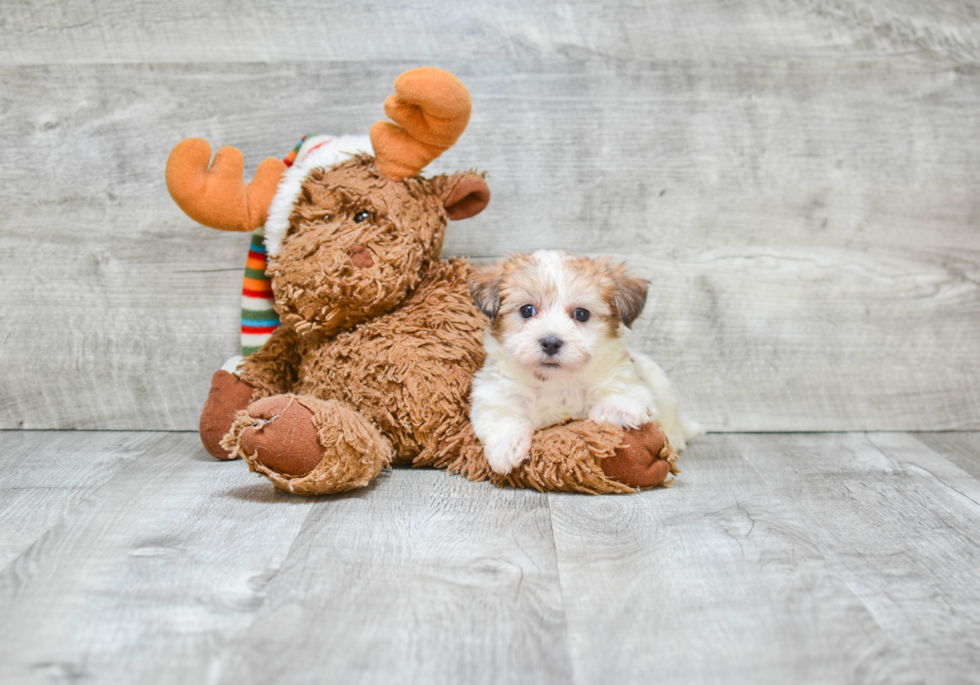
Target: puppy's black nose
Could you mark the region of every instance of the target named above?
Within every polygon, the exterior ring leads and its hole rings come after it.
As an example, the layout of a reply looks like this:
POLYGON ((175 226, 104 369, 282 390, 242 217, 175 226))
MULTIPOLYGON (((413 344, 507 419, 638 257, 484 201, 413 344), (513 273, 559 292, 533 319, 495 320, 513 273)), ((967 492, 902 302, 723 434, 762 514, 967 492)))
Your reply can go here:
POLYGON ((558 353, 563 344, 562 340, 553 336, 551 337, 545 338, 540 341, 541 347, 548 356, 553 356, 558 353))

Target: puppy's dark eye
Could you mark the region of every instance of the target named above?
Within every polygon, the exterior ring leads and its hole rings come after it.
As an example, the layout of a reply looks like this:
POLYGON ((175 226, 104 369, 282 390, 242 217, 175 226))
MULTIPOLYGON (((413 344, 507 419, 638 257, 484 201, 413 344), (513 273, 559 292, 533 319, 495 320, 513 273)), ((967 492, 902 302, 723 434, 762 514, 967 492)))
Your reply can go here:
POLYGON ((521 307, 520 312, 521 316, 526 319, 532 318, 535 315, 536 311, 535 307, 532 305, 525 305, 521 307))
POLYGON ((576 320, 580 322, 586 322, 590 317, 590 312, 586 309, 582 308, 578 308, 574 310, 573 315, 576 320))
POLYGON ((356 223, 361 223, 371 218, 371 214, 366 211, 360 211, 355 214, 353 218, 356 223))

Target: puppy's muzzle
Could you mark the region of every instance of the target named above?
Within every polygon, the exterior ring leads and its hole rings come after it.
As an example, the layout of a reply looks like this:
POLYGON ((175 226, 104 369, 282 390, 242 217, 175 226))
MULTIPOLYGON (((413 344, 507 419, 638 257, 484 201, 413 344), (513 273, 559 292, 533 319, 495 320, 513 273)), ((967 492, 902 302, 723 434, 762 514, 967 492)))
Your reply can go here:
POLYGON ((541 346, 546 355, 553 357, 558 353, 563 344, 562 340, 553 336, 541 339, 540 342, 541 346))

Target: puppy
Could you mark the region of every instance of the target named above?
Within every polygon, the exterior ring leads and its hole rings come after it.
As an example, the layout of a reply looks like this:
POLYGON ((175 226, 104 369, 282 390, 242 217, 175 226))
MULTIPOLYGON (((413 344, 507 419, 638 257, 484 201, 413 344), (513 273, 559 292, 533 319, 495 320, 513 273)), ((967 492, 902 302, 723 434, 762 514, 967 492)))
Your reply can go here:
POLYGON ((548 249, 528 254, 517 254, 492 266, 475 269, 470 285, 475 302, 492 322, 485 335, 486 361, 473 378, 470 419, 491 467, 496 473, 507 474, 527 457, 535 430, 564 421, 587 418, 597 422, 629 429, 657 419, 671 445, 678 452, 700 429, 694 424, 681 423, 674 393, 663 371, 649 358, 629 350, 621 337, 643 310, 647 295, 647 282, 629 274, 623 266, 604 258, 594 260, 548 249))

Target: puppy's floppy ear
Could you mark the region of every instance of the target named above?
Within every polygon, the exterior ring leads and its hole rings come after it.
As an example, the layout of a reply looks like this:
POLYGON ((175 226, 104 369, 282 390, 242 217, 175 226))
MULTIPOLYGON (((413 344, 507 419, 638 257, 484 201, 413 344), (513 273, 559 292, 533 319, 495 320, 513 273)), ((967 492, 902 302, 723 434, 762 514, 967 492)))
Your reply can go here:
POLYGON ((471 294, 477 306, 491 321, 495 319, 498 313, 500 305, 500 290, 504 272, 503 265, 496 264, 480 267, 475 267, 470 274, 469 285, 471 294))
POLYGON ((630 328, 637 317, 641 314, 646 302, 648 289, 648 280, 632 277, 621 264, 612 268, 612 276, 615 287, 614 301, 623 324, 630 328))

